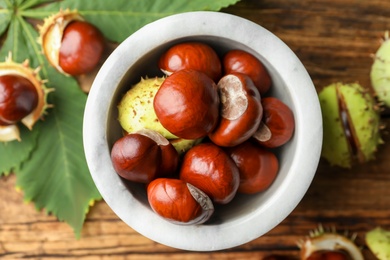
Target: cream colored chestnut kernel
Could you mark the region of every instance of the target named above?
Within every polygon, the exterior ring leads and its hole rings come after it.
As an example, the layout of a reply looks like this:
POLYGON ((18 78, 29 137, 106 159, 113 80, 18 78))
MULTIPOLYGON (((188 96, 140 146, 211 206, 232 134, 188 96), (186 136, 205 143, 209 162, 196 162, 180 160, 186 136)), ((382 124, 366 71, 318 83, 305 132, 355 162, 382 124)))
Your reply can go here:
POLYGON ((248 107, 248 99, 243 88, 243 84, 237 76, 233 75, 226 75, 219 81, 217 85, 222 105, 221 116, 226 119, 231 120, 235 120, 242 116, 248 107))
POLYGON ((166 138, 162 135, 156 131, 149 129, 143 129, 136 132, 136 133, 147 137, 151 139, 157 143, 159 145, 165 146, 170 144, 170 143, 167 138, 166 138))
POLYGON ((214 207, 212 202, 210 198, 202 191, 198 188, 194 186, 189 183, 187 183, 188 190, 189 190, 192 196, 199 204, 202 207, 203 211, 201 215, 197 218, 193 220, 194 224, 199 224, 203 223, 209 219, 214 212, 214 207))
POLYGON ((253 136, 256 139, 261 142, 264 142, 270 140, 272 136, 272 133, 268 126, 262 121, 261 121, 258 129, 253 136))

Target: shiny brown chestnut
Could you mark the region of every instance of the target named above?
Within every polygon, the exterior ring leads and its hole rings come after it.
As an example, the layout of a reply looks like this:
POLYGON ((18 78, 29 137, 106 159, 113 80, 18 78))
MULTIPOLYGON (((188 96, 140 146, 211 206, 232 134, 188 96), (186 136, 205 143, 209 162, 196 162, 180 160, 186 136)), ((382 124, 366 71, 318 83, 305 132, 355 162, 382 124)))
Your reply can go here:
POLYGON ((215 203, 226 204, 230 202, 234 197, 238 188, 240 179, 239 175, 239 171, 233 160, 228 155, 228 154, 215 144, 211 143, 202 143, 191 148, 184 156, 180 170, 180 179, 193 185, 207 194, 215 203))
POLYGON ((262 192, 269 188, 276 178, 278 173, 279 165, 278 159, 274 153, 263 148, 256 144, 247 141, 235 147, 228 148, 227 151, 230 156, 236 164, 239 170, 240 176, 240 184, 238 190, 239 193, 252 194, 262 192))
POLYGON ((253 55, 248 52, 241 50, 231 50, 224 55, 222 63, 223 65, 224 74, 229 74, 233 72, 237 72, 242 73, 247 75, 251 78, 255 85, 258 89, 261 95, 265 94, 270 89, 272 81, 270 75, 261 61, 253 55))
POLYGON ((175 172, 178 166, 179 158, 178 154, 170 142, 165 137, 154 131, 146 129, 138 132, 128 134, 119 139, 115 142, 111 151, 111 159, 115 170, 121 177, 134 182, 148 183, 159 177, 165 177, 172 176, 175 172))
POLYGON ((75 21, 67 25, 64 32, 59 53, 59 65, 67 74, 74 75, 79 75, 87 73, 93 70, 98 64, 103 53, 105 41, 103 34, 93 25, 85 21, 75 21))
POLYGON ((310 255, 306 260, 352 260, 352 258, 346 253, 342 251, 317 251, 310 255))
POLYGON ((170 132, 178 137, 186 139, 195 139, 204 137, 215 128, 219 117, 219 98, 216 84, 205 74, 199 71, 186 69, 175 72, 165 79, 161 85, 155 96, 153 105, 156 115, 162 126, 170 132))
POLYGON ((190 184, 178 179, 164 178, 158 178, 149 183, 147 190, 147 195, 149 203, 154 212, 165 219, 176 224, 189 225, 201 224, 207 221, 214 212, 214 207, 210 198, 202 191, 190 184))
POLYGON ((192 69, 200 71, 207 75, 216 82, 220 79, 222 73, 222 69, 221 62, 216 52, 209 45, 199 42, 183 42, 175 45, 168 49, 160 58, 158 64, 159 68, 168 76, 177 71, 184 69, 192 69))
POLYGON ((262 104, 264 112, 263 118, 261 123, 258 129, 253 136, 256 141, 263 146, 271 148, 279 147, 289 141, 292 137, 295 127, 295 123, 294 116, 292 111, 287 105, 277 98, 273 97, 267 97, 262 99, 262 104))
POLYGON ((221 78, 217 85, 220 97, 221 103, 220 121, 214 130, 208 135, 212 142, 220 146, 228 147, 235 146, 249 139, 257 130, 261 121, 263 114, 263 109, 260 99, 260 95, 257 89, 254 85, 252 81, 247 75, 239 73, 232 73, 221 78))
POLYGON ((0 125, 11 125, 16 123, 20 121, 34 110, 38 104, 38 95, 37 90, 33 83, 26 78, 18 75, 14 75, 4 75, 0 76, 0 125))

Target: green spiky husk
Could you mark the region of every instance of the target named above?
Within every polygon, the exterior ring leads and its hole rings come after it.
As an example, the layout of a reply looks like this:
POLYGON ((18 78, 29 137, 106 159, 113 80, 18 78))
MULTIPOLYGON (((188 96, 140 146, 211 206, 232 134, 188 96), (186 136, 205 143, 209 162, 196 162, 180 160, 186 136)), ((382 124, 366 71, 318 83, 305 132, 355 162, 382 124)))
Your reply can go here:
POLYGON ((386 32, 384 36, 383 41, 381 45, 378 49, 374 56, 374 61, 371 68, 370 75, 371 82, 373 89, 374 89, 379 100, 385 104, 386 106, 390 107, 390 47, 389 32, 386 32))
POLYGON ((390 231, 385 230, 381 227, 377 227, 366 234, 366 243, 369 248, 373 253, 379 260, 389 260, 390 258, 390 231))
POLYGON ((346 168, 350 168, 356 160, 356 155, 352 150, 345 133, 344 125, 340 117, 339 98, 337 92, 343 96, 351 122, 350 126, 355 134, 359 152, 359 162, 365 162, 373 159, 377 150, 377 146, 383 142, 380 135, 380 116, 378 107, 372 95, 360 85, 356 83, 349 84, 335 83, 324 88, 319 94, 319 98, 323 115, 324 139, 323 143, 322 156, 333 165, 335 165, 346 168))

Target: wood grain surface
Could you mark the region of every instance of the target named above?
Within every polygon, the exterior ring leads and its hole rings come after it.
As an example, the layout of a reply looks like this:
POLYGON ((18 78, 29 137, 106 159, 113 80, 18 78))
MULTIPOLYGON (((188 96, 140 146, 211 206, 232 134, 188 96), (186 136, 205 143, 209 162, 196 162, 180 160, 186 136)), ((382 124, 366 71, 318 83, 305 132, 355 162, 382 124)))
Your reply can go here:
MULTIPOLYGON (((22 194, 15 189, 15 175, 0 178, 0 259, 171 259, 259 259, 272 254, 291 256, 298 259, 299 251, 296 242, 303 238, 320 224, 326 227, 334 227, 340 232, 357 233, 356 243, 361 246, 366 259, 375 259, 364 244, 364 233, 378 226, 390 229, 390 144, 390 135, 384 130, 383 137, 386 143, 380 147, 375 161, 346 170, 329 166, 325 161, 321 160, 314 180, 306 195, 294 211, 279 225, 265 235, 251 242, 232 249, 215 252, 192 252, 175 249, 154 242, 142 236, 123 223, 102 200, 91 209, 84 226, 81 239, 76 240, 70 227, 45 213, 36 211, 33 205, 24 203, 22 194)), ((358 82, 370 89, 369 73, 372 62, 372 55, 380 45, 380 40, 386 30, 390 29, 390 1, 386 0, 242 0, 241 2, 222 11, 246 18, 264 27, 277 35, 296 53, 306 67, 318 91, 332 82, 358 82)), ((382 117, 384 122, 390 125, 388 114, 385 110, 382 117)))

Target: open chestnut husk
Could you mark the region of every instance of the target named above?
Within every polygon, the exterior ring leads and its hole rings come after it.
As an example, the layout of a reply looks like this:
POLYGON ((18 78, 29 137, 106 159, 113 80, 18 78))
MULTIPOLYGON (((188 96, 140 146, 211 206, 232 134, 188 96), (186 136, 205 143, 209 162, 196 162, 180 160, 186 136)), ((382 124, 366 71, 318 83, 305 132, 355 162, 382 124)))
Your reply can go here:
POLYGON ((165 177, 172 176, 175 172, 178 166, 179 156, 177 152, 170 142, 160 134, 154 131, 145 129, 146 130, 128 134, 117 140, 114 144, 111 151, 111 158, 114 169, 120 176, 130 181, 144 183, 148 183, 159 177, 165 177))
POLYGON ((190 184, 178 179, 158 178, 150 183, 147 188, 147 195, 149 203, 154 212, 165 219, 176 224, 189 225, 201 224, 205 222, 210 218, 214 211, 214 207, 212 202, 208 196, 203 192, 201 190, 190 184))
POLYGON ((319 228, 312 231, 308 237, 300 241, 298 241, 298 245, 301 249, 300 254, 300 259, 305 260, 333 259, 348 260, 363 260, 364 258, 362 253, 358 246, 354 242, 354 237, 349 238, 349 237, 336 233, 334 230, 325 230, 321 225, 319 228))
POLYGON ((346 84, 338 82, 322 88, 319 94, 319 98, 323 120, 323 137, 324 141, 322 147, 321 156, 329 162, 330 164, 345 168, 350 168, 355 165, 367 162, 374 159, 377 151, 380 144, 384 144, 381 136, 383 127, 380 115, 380 107, 373 95, 361 85, 357 83, 346 84))
POLYGON ((52 89, 47 88, 38 73, 40 68, 34 69, 30 68, 28 59, 21 63, 17 63, 12 60, 11 52, 4 62, 0 62, 0 142, 6 142, 16 140, 21 141, 19 129, 17 125, 20 122, 31 130, 36 122, 45 114, 47 108, 51 106, 47 104, 47 95, 52 89))
POLYGON ((239 73, 231 73, 221 78, 217 85, 219 93, 221 105, 220 119, 218 124, 214 130, 208 135, 212 142, 220 146, 228 147, 235 146, 249 139, 255 132, 258 128, 263 115, 263 109, 260 100, 260 94, 250 78, 246 75, 239 73))
POLYGON ((39 27, 40 36, 38 41, 42 46, 43 52, 50 64, 60 72, 66 75, 70 75, 74 76, 89 73, 97 67, 103 54, 106 45, 104 36, 98 28, 85 20, 77 10, 70 11, 69 8, 65 10, 61 10, 57 13, 52 15, 44 20, 44 24, 39 27))
POLYGON ((205 74, 195 70, 186 69, 175 72, 165 79, 156 93, 153 104, 156 115, 163 127, 176 136, 185 139, 195 139, 204 137, 215 128, 219 117, 219 98, 216 84, 205 74))
POLYGON ((180 170, 180 179, 197 187, 207 194, 215 203, 226 204, 230 202, 234 197, 239 186, 240 177, 239 176, 239 171, 233 160, 228 155, 228 154, 215 144, 211 143, 202 143, 191 148, 184 156, 180 170))

